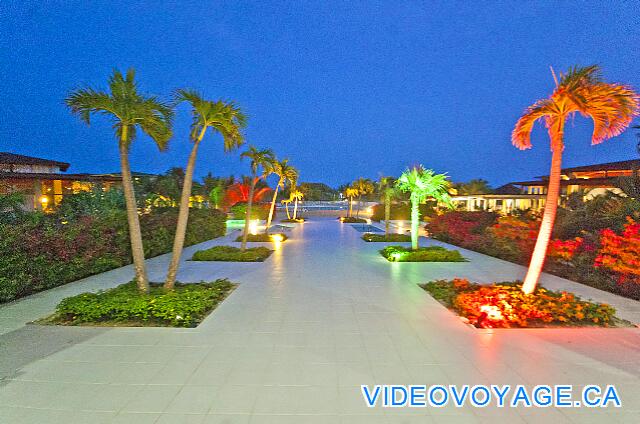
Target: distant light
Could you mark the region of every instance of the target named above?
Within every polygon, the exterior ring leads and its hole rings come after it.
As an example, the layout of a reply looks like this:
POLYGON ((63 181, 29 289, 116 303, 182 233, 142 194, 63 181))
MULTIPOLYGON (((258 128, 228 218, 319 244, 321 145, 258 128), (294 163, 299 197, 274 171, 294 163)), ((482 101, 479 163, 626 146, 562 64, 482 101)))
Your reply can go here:
POLYGON ((39 198, 40 203, 44 205, 48 203, 49 201, 48 197, 44 195, 39 198))

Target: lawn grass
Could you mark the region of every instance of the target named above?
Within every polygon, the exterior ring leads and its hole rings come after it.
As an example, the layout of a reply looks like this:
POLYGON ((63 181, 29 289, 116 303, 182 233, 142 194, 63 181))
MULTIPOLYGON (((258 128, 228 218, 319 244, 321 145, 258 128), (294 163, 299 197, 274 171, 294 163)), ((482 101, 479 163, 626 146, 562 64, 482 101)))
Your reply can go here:
POLYGON ((272 254, 273 250, 263 247, 257 247, 247 248, 244 252, 239 248, 231 246, 215 246, 205 250, 197 251, 193 256, 191 260, 196 261, 218 261, 241 262, 261 262, 268 258, 272 254))
POLYGON ((381 255, 391 262, 466 262, 467 260, 462 256, 458 250, 449 250, 440 246, 419 247, 417 250, 413 250, 409 247, 397 246, 389 246, 379 251, 381 255))
POLYGON ((572 293, 553 291, 538 286, 532 294, 527 295, 522 292, 522 283, 518 281, 511 281, 486 285, 471 283, 465 279, 456 279, 452 280, 435 280, 420 286, 442 304, 456 313, 469 323, 479 328, 515 328, 538 327, 630 327, 632 323, 615 317, 615 309, 608 305, 584 300, 572 293))
MULTIPOLYGON (((281 237, 280 242, 284 241, 288 239, 287 235, 283 233, 270 233, 268 234, 263 233, 259 234, 249 234, 247 238, 247 242, 274 242, 274 235, 276 238, 281 237)), ((241 242, 243 237, 242 234, 236 238, 235 242, 241 242)))
POLYGON ((213 282, 205 282, 189 284, 176 283, 173 291, 167 291, 162 288, 162 284, 151 284, 149 294, 141 294, 134 281, 106 290, 95 293, 84 293, 63 299, 58 305, 55 314, 38 322, 44 324, 72 325, 121 326, 150 326, 195 327, 223 300, 235 289, 236 285, 225 279, 220 279, 213 282))
POLYGON ((387 235, 383 234, 369 233, 365 233, 362 237, 363 240, 367 242, 411 242, 411 236, 406 234, 402 234, 392 233, 387 235))

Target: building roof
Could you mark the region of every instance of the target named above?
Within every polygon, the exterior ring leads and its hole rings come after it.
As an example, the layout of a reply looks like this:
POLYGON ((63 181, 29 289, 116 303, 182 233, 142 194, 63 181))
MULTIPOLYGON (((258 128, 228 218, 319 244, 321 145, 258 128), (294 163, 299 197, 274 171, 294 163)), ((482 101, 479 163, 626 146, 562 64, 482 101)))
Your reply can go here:
POLYGON ((0 164, 19 165, 31 165, 52 166, 59 167, 62 171, 66 171, 70 165, 69 163, 45 159, 29 156, 6 152, 0 152, 0 164))
MULTIPOLYGON (((589 165, 565 168, 560 171, 565 174, 576 172, 587 172, 606 171, 629 170, 636 168, 640 168, 640 159, 632 159, 634 160, 629 160, 589 165)), ((548 178, 548 175, 535 177, 538 178, 548 178)))
MULTIPOLYGON (((617 177, 603 177, 599 178, 584 178, 562 179, 560 180, 561 186, 576 185, 582 186, 605 187, 612 187, 616 186, 613 183, 617 177)), ((547 186, 548 182, 544 180, 536 180, 532 181, 528 181, 516 182, 510 183, 514 185, 525 186, 547 186)))
POLYGON ((516 187, 513 183, 509 183, 499 187, 494 190, 494 194, 502 195, 507 194, 522 194, 522 189, 516 187))
POLYGON ((88 182, 107 181, 120 181, 121 177, 113 175, 85 174, 71 174, 49 173, 29 173, 7 172, 0 172, 0 180, 32 179, 37 180, 67 180, 88 182))

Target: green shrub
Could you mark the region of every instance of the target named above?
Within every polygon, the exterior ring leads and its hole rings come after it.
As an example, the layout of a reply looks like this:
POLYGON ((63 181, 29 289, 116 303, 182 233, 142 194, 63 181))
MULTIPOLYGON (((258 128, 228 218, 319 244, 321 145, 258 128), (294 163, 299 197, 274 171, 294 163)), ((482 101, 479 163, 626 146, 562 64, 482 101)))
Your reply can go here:
MULTIPOLYGON (((262 233, 258 234, 249 234, 247 238, 247 242, 273 242, 273 236, 282 236, 280 241, 284 241, 288 239, 287 235, 283 233, 270 233, 268 234, 262 233)), ((236 238, 235 242, 242 242, 243 236, 241 235, 236 238)))
MULTIPOLYGON (((266 220, 268 217, 270 206, 269 204, 259 204, 253 203, 251 211, 251 220, 259 219, 260 220, 266 220)), ((247 203, 238 203, 233 206, 229 209, 234 219, 244 220, 246 216, 247 203)), ((275 209, 274 211, 274 218, 275 216, 275 209)))
POLYGON ((532 294, 523 294, 521 282, 507 282, 484 285, 472 283, 465 279, 455 279, 451 281, 443 280, 432 281, 421 286, 435 298, 477 327, 486 328, 560 326, 626 326, 630 324, 615 317, 615 309, 608 305, 585 301, 571 293, 552 291, 539 286, 532 294))
MULTIPOLYGON (((64 284, 131 263, 131 254, 126 213, 120 210, 111 210, 97 215, 87 215, 70 218, 57 215, 36 215, 15 224, 0 224, 0 299, 1 303, 64 284)), ((140 216, 140 220, 146 257, 153 257, 171 251, 178 211, 171 209, 154 209, 149 213, 140 216)), ((226 231, 226 215, 219 211, 208 209, 194 209, 190 211, 185 245, 192 245, 224 235, 226 231)))
POLYGON ((363 218, 349 217, 343 217, 339 219, 342 221, 340 222, 347 223, 366 223, 368 222, 367 219, 363 218))
MULTIPOLYGON (((391 204, 390 216, 390 220, 411 220, 411 205, 407 202, 395 202, 391 204)), ((428 202, 419 205, 420 216, 422 220, 432 216, 435 214, 435 202, 428 202)), ((385 210, 384 203, 380 203, 373 206, 371 219, 377 222, 385 219, 385 210)))
POLYGON ((409 247, 397 246, 388 246, 381 250, 380 251, 381 255, 391 262, 464 262, 467 260, 456 250, 449 250, 440 246, 435 246, 421 247, 417 250, 413 250, 409 247))
POLYGON ((289 223, 301 223, 305 222, 305 218, 300 218, 292 219, 286 218, 281 220, 280 221, 280 222, 289 223))
POLYGON ((362 237, 363 240, 369 242, 411 242, 411 236, 406 234, 402 234, 392 233, 387 235, 383 234, 369 233, 365 233, 362 237))
POLYGON ((94 324, 105 325, 136 325, 190 327, 196 327, 236 286, 226 279, 221 279, 211 283, 183 284, 177 282, 173 291, 165 291, 160 284, 152 284, 148 294, 141 294, 138 290, 135 282, 130 282, 111 289, 94 293, 84 293, 63 299, 58 305, 54 314, 41 322, 46 323, 69 325, 94 324))
POLYGON ((246 249, 244 252, 239 248, 230 246, 216 246, 209 249, 198 251, 193 255, 192 260, 195 261, 219 261, 242 262, 262 262, 271 255, 273 251, 265 247, 255 247, 246 249))

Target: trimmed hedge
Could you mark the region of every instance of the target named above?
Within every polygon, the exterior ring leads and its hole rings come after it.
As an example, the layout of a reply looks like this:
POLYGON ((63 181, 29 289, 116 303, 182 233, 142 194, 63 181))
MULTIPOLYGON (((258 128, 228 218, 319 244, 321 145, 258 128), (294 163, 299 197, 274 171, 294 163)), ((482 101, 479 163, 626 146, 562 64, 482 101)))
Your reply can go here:
POLYGON ((263 247, 259 247, 247 248, 244 252, 239 248, 231 246, 215 246, 205 250, 197 251, 193 256, 191 260, 196 261, 217 261, 240 262, 262 262, 272 254, 273 250, 263 247))
MULTIPOLYGON (((67 221, 57 215, 36 215, 17 224, 0 224, 0 302, 5 302, 132 263, 127 220, 125 211, 114 211, 113 213, 94 216, 90 215, 67 221)), ((146 258, 153 257, 171 251, 178 214, 177 208, 154 210, 154 212, 140 216, 146 258)), ((184 245, 192 245, 224 235, 226 231, 226 215, 218 210, 204 209, 191 209, 184 245)))
POLYGON ((368 222, 367 219, 363 218, 351 217, 341 217, 343 218, 339 218, 341 222, 346 223, 366 223, 368 222))
POLYGON ((467 260, 462 256, 458 250, 449 250, 443 247, 439 246, 420 247, 416 250, 412 250, 411 247, 395 246, 389 246, 379 251, 381 255, 391 262, 466 262, 467 260))
POLYGON ((411 236, 406 234, 402 234, 392 233, 387 235, 383 234, 365 233, 362 237, 363 240, 367 242, 411 242, 411 236))
POLYGON ((236 286, 226 279, 219 279, 212 283, 176 284, 173 291, 167 291, 162 288, 162 284, 151 284, 149 294, 141 294, 133 281, 108 290, 92 293, 84 293, 63 299, 58 305, 54 314, 40 322, 50 324, 73 325, 93 324, 102 325, 150 326, 196 327, 236 286))
MULTIPOLYGON (((272 237, 277 235, 281 237, 281 241, 286 241, 288 238, 286 234, 282 233, 270 233, 268 234, 262 233, 258 234, 249 234, 247 238, 247 242, 272 242, 274 241, 272 237)), ((243 238, 242 234, 235 239, 236 242, 241 242, 243 238)))

